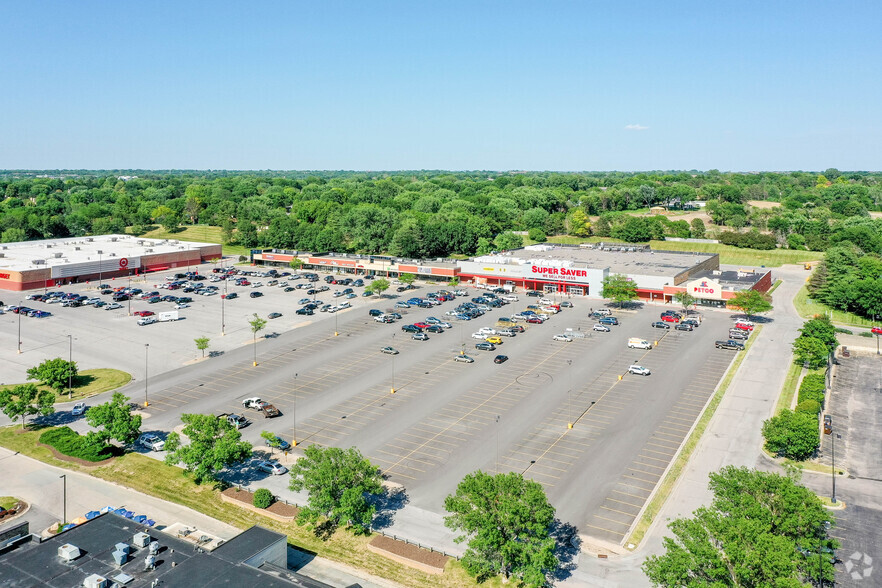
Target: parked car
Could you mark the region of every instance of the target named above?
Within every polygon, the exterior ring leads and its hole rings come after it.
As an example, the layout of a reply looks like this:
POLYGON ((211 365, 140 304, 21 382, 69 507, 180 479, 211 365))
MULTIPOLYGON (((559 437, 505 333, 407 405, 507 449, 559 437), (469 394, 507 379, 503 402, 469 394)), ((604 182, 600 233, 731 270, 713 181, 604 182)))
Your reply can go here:
POLYGON ((136 323, 140 326, 144 326, 156 323, 159 321, 156 318, 151 316, 152 317, 145 317, 139 318, 136 323))
POLYGON ((508 360, 508 356, 499 354, 501 355, 497 355, 494 359, 494 363, 498 364, 502 364, 508 360))
POLYGON ((661 320, 665 322, 678 323, 680 319, 676 315, 672 315, 668 314, 669 315, 665 315, 661 316, 661 320))
POLYGON ((274 439, 265 439, 264 441, 266 446, 273 447, 277 448, 283 451, 286 451, 291 448, 291 444, 280 437, 275 435, 274 439))
POLYGON ((722 340, 714 342, 717 349, 727 349, 739 351, 744 349, 744 344, 734 340, 731 339, 727 340, 722 340))
POLYGON ((295 314, 299 315, 303 315, 310 316, 314 314, 314 312, 312 309, 303 307, 304 308, 296 309, 295 314))
POLYGON ((399 354, 399 351, 393 347, 389 346, 386 346, 381 349, 381 353, 393 355, 399 354))
POLYGON ((144 433, 139 438, 137 442, 139 445, 152 451, 162 451, 165 445, 165 441, 157 435, 152 433, 144 433))
POLYGON ((232 299, 238 298, 238 294, 234 292, 230 293, 225 295, 225 299, 229 300, 232 299))
POLYGON ((678 323, 674 326, 675 330, 686 331, 693 331, 694 327, 690 324, 684 323, 678 323))
POLYGON ((408 333, 422 333, 422 329, 419 327, 412 324, 408 324, 410 325, 403 325, 401 328, 402 331, 408 333))
POLYGON ((263 296, 262 292, 258 291, 254 291, 250 293, 250 297, 253 298, 255 298, 263 296))
POLYGON ((273 312, 268 314, 268 318, 270 319, 274 319, 279 318, 283 316, 282 313, 277 312, 273 312))
POLYGON ((882 335, 882 327, 874 327, 871 329, 871 333, 877 335, 882 335))
POLYGON ((258 462, 257 467, 258 470, 275 475, 283 475, 288 472, 288 469, 284 466, 275 461, 268 460, 258 462))
POLYGON ((738 329, 733 328, 729 330, 728 335, 730 339, 739 340, 747 340, 750 334, 749 331, 738 329))
POLYGON ((555 341, 568 342, 572 342, 573 338, 568 335, 562 334, 557 334, 553 336, 553 340, 555 341))
POLYGON ((639 365, 630 365, 628 369, 628 373, 645 376, 647 376, 651 373, 649 369, 639 365))
POLYGON ((475 344, 475 348, 479 350, 486 351, 493 351, 497 348, 492 343, 486 342, 483 342, 475 344))
POLYGON ((456 362, 473 363, 474 359, 469 356, 465 355, 457 355, 454 357, 454 361, 456 362))
POLYGON ((592 330, 594 331, 605 332, 609 332, 611 331, 610 327, 599 323, 597 323, 593 325, 592 330))
POLYGON ((620 323, 616 317, 608 316, 603 316, 597 320, 599 323, 605 325, 617 325, 620 323))
POLYGON ((750 322, 744 321, 740 321, 735 324, 735 328, 736 328, 749 331, 753 331, 754 329, 754 324, 750 322))
POLYGON ((104 310, 114 310, 116 309, 123 308, 123 305, 114 302, 109 304, 104 307, 104 310))
POLYGON ((418 333, 416 333, 412 334, 412 339, 414 340, 421 341, 425 341, 429 340, 428 334, 421 332, 418 333))
POLYGON ((78 402, 72 407, 71 412, 71 416, 82 416, 86 411, 86 402, 78 402))
POLYGON ((669 330, 671 328, 669 324, 665 322, 661 321, 656 321, 651 323, 651 327, 669 330))

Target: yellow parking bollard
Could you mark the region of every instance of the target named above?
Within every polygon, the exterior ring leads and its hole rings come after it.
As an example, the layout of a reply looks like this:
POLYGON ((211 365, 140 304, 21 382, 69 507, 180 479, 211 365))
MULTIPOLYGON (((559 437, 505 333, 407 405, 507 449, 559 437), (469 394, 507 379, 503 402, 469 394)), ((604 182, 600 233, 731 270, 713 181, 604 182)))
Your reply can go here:
POLYGON ((390 393, 392 394, 395 394, 396 392, 395 388, 394 387, 390 389, 390 393))
POLYGON ((623 377, 620 373, 620 375, 618 375, 618 379, 620 382, 623 378, 623 377))
POLYGON ((658 343, 657 339, 655 342, 654 340, 654 346, 656 346, 657 347, 659 343, 658 343))
POLYGON ((571 429, 573 428, 573 423, 568 423, 568 427, 566 428, 571 429))

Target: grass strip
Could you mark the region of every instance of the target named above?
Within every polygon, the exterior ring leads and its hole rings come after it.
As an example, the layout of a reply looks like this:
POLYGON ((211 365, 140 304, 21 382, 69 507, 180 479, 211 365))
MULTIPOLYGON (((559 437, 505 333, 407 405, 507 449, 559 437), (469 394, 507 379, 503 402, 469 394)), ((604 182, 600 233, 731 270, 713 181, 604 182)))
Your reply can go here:
POLYGON ((775 415, 779 414, 782 410, 791 408, 794 396, 797 394, 798 390, 797 384, 801 374, 802 366, 791 362, 775 409, 775 415))
POLYGON ((727 390, 752 345, 757 339, 762 329, 762 325, 758 325, 755 329, 744 351, 740 352, 721 381, 717 389, 673 463, 643 513, 640 519, 626 543, 637 545, 642 541, 646 533, 668 498, 701 438, 727 390))
MULTIPOLYGON (((122 387, 130 382, 132 378, 131 374, 120 370, 105 368, 94 369, 81 371, 72 381, 72 395, 69 397, 66 391, 56 397, 55 402, 60 403, 80 400, 122 387)), ((0 390, 10 389, 18 384, 0 385, 0 390)), ((39 390, 55 391, 47 386, 38 385, 39 390)))
MULTIPOLYGON (((320 556, 349 565, 374 575, 417 588, 476 586, 476 582, 454 558, 449 561, 442 575, 430 575, 400 564, 369 551, 366 546, 373 536, 360 537, 340 529, 327 540, 318 539, 311 530, 295 523, 283 523, 242 508, 221 501, 219 491, 208 485, 195 485, 180 469, 138 454, 127 454, 106 465, 88 468, 54 459, 48 449, 35 445, 39 435, 48 429, 19 431, 12 426, 0 428, 0 445, 49 464, 67 469, 87 472, 91 475, 169 502, 176 503, 241 529, 246 529, 255 524, 286 534, 292 547, 314 551, 320 556)), ((500 578, 494 578, 481 585, 493 588, 503 586, 500 578)))
POLYGON ((818 301, 811 299, 805 284, 794 297, 793 304, 798 314, 805 319, 809 319, 817 315, 829 315, 834 324, 869 328, 878 325, 874 321, 849 312, 833 309, 818 301))
POLYGON ((775 281, 773 285, 769 290, 767 294, 771 295, 783 282, 784 281, 779 279, 775 281))

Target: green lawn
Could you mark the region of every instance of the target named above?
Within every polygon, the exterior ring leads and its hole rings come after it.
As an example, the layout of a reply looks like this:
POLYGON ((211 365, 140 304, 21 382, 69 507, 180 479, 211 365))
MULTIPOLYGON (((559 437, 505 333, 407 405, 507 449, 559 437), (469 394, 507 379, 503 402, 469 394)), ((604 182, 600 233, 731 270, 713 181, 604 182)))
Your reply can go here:
POLYGON ((757 339, 762 329, 762 325, 758 325, 754 331, 753 335, 747 343, 744 351, 739 352, 734 362, 721 381, 717 390, 692 431, 664 478, 626 543, 637 545, 643 540, 646 532, 668 498, 693 452, 697 446, 715 412, 751 346, 757 339))
MULTIPOLYGON (((140 236, 156 239, 176 239, 181 241, 185 241, 222 244, 222 227, 205 225, 195 225, 193 226, 183 226, 176 232, 168 232, 163 227, 158 227, 140 236)), ((248 256, 250 252, 248 248, 235 245, 223 245, 223 255, 243 255, 248 256)))
MULTIPOLYGON (((105 368, 82 370, 72 381, 72 395, 69 399, 66 391, 56 398, 56 402, 64 402, 80 400, 105 392, 119 388, 130 382, 132 378, 131 374, 120 370, 105 368)), ((16 384, 0 385, 0 389, 12 389, 16 384)), ((40 385, 39 389, 52 391, 49 387, 40 385)))
POLYGON ((789 409, 792 405, 793 397, 798 392, 797 383, 802 370, 802 366, 795 363, 791 362, 775 410, 776 415, 785 409, 789 409))
MULTIPOLYGON (((403 585, 421 588, 472 586, 477 585, 456 560, 450 560, 443 575, 436 576, 423 573, 368 551, 366 546, 372 537, 358 537, 340 529, 327 541, 320 540, 306 527, 291 523, 282 523, 228 503, 221 502, 218 491, 209 485, 196 485, 177 468, 138 454, 127 454, 106 465, 86 468, 54 459, 46 448, 37 446, 36 441, 43 430, 27 430, 21 433, 15 426, 0 428, 0 445, 53 465, 73 470, 86 471, 91 475, 192 509, 243 530, 257 524, 287 535, 291 544, 299 548, 313 551, 319 555, 350 565, 382 578, 387 578, 403 585)), ((498 578, 481 584, 490 588, 500 588, 503 584, 498 578)))
POLYGON ((849 312, 839 310, 831 309, 827 306, 817 301, 810 298, 805 284, 798 292, 793 301, 794 306, 800 316, 807 319, 811 318, 816 315, 830 314, 832 311, 832 319, 833 324, 868 328, 878 325, 874 321, 849 312))
POLYGON ((11 496, 0 496, 0 510, 6 510, 10 509, 16 505, 20 500, 16 498, 11 496))

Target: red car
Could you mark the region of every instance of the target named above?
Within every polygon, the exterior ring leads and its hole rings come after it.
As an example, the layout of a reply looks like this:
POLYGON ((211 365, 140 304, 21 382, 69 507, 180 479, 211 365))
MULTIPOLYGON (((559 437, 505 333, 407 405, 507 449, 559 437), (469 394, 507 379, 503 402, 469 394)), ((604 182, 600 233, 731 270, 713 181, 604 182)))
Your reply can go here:
POLYGON ((875 327, 871 329, 871 333, 877 335, 882 335, 882 327, 875 327))
POLYGON ((134 316, 145 317, 153 316, 155 313, 152 311, 146 310, 142 310, 140 311, 135 311, 133 314, 134 316))
POLYGON ((414 326, 424 329, 428 328, 430 325, 424 322, 417 322, 412 324, 414 324, 414 326))
POLYGON ((661 315, 661 320, 666 322, 679 323, 680 319, 676 316, 672 315, 663 315, 662 317, 661 315))
POLYGON ((754 326, 755 325, 747 323, 739 322, 735 324, 735 328, 750 331, 754 330, 754 326))
POLYGON ((536 324, 541 324, 543 323, 542 319, 540 319, 536 317, 531 317, 526 320, 527 323, 536 324))

